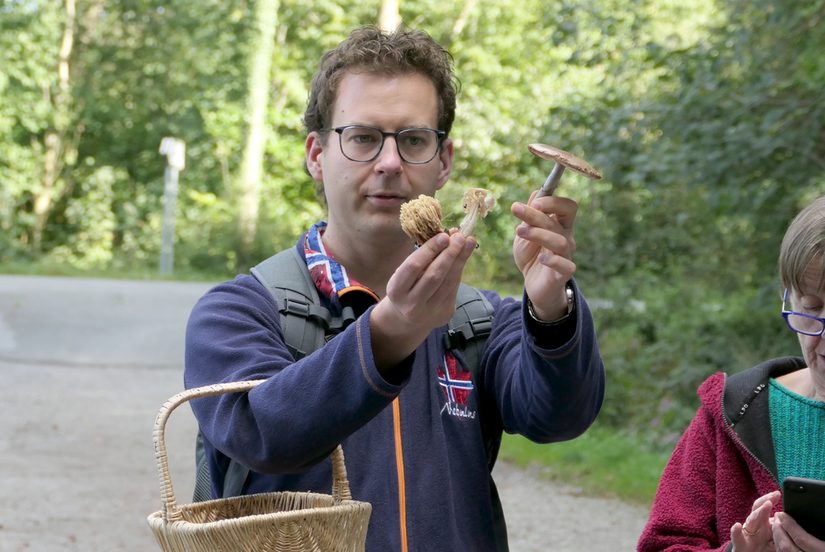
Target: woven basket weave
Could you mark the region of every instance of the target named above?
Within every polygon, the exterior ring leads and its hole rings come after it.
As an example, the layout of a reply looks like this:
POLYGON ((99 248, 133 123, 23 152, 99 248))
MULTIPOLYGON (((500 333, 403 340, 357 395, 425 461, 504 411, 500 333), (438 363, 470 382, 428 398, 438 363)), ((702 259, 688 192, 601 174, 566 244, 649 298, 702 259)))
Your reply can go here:
POLYGON ((342 447, 338 446, 331 455, 333 480, 332 495, 304 492, 277 492, 256 494, 182 505, 177 505, 169 471, 165 437, 165 428, 168 417, 177 406, 195 398, 247 391, 264 380, 220 384, 190 389, 173 396, 161 408, 155 421, 154 444, 160 482, 162 510, 152 513, 147 520, 163 552, 364 552, 368 522, 371 514, 371 504, 351 500, 342 447))

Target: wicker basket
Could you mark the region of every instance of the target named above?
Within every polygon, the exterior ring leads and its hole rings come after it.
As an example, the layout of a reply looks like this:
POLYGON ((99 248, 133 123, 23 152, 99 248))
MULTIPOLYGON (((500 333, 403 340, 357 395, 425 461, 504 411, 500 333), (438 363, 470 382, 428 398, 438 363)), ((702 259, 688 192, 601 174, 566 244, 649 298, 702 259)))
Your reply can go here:
POLYGON ((148 522, 163 552, 359 552, 364 550, 371 505, 351 499, 342 450, 339 445, 331 455, 333 480, 332 495, 304 492, 278 492, 255 494, 177 506, 169 472, 165 436, 166 420, 176 407, 192 399, 226 393, 247 391, 264 380, 220 384, 190 389, 173 396, 161 408, 156 419, 154 431, 154 444, 160 482, 162 509, 148 516, 148 522))

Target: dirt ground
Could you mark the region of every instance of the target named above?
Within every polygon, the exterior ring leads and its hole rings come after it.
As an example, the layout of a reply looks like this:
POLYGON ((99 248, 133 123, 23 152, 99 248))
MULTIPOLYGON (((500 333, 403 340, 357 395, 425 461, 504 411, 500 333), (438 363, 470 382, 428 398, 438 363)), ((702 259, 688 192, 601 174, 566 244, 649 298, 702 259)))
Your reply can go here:
MULTIPOLYGON (((152 437, 155 415, 165 400, 182 389, 182 335, 189 308, 209 286, 205 284, 141 282, 0 276, 0 371, 4 381, 0 413, 0 525, 0 552, 63 552, 158 551, 145 517, 160 508, 160 494, 152 437)), ((647 511, 613 500, 581 496, 576 489, 557 485, 532 473, 501 463, 495 473, 508 521, 512 552, 633 550, 647 511)), ((196 425, 186 405, 172 414, 167 429, 170 468, 177 502, 189 502, 193 482, 193 440, 196 425)))

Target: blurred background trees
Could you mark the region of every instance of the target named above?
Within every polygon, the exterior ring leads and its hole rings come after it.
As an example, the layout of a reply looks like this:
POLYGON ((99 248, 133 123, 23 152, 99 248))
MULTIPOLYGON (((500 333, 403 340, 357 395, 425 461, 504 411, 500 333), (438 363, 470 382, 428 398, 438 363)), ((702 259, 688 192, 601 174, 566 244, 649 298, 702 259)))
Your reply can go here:
POLYGON ((510 245, 514 223, 507 208, 542 183, 551 167, 527 153, 528 142, 548 143, 582 155, 606 176, 598 183, 567 173, 560 192, 579 201, 577 276, 594 307, 609 378, 608 398, 601 420, 616 427, 639 428, 668 446, 695 409, 695 385, 714 370, 734 372, 768 356, 796 353, 795 341, 780 321, 776 258, 784 227, 800 207, 825 189, 825 0, 691 0, 465 0, 461 1, 237 0, 0 0, 0 268, 24 263, 46 272, 59 265, 94 274, 155 270, 160 248, 164 159, 157 151, 163 136, 174 136, 187 142, 187 167, 181 174, 174 264, 181 275, 223 279, 293 242, 304 228, 324 215, 303 168, 302 115, 313 70, 319 57, 357 26, 400 17, 407 26, 426 30, 453 53, 461 87, 455 131, 457 159, 452 183, 440 195, 450 222, 460 220, 460 192, 469 185, 492 188, 502 205, 480 232, 482 247, 468 270, 471 283, 519 294, 519 278, 512 267, 510 245))

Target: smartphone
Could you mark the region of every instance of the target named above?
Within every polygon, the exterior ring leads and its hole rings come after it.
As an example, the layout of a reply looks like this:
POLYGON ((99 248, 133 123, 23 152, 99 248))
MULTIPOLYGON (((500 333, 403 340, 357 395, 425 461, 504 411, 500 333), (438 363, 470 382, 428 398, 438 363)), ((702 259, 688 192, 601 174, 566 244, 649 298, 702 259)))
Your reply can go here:
POLYGON ((798 477, 786 477, 783 482, 783 499, 784 511, 792 517, 802 528, 815 537, 821 540, 825 540, 825 481, 798 477))

